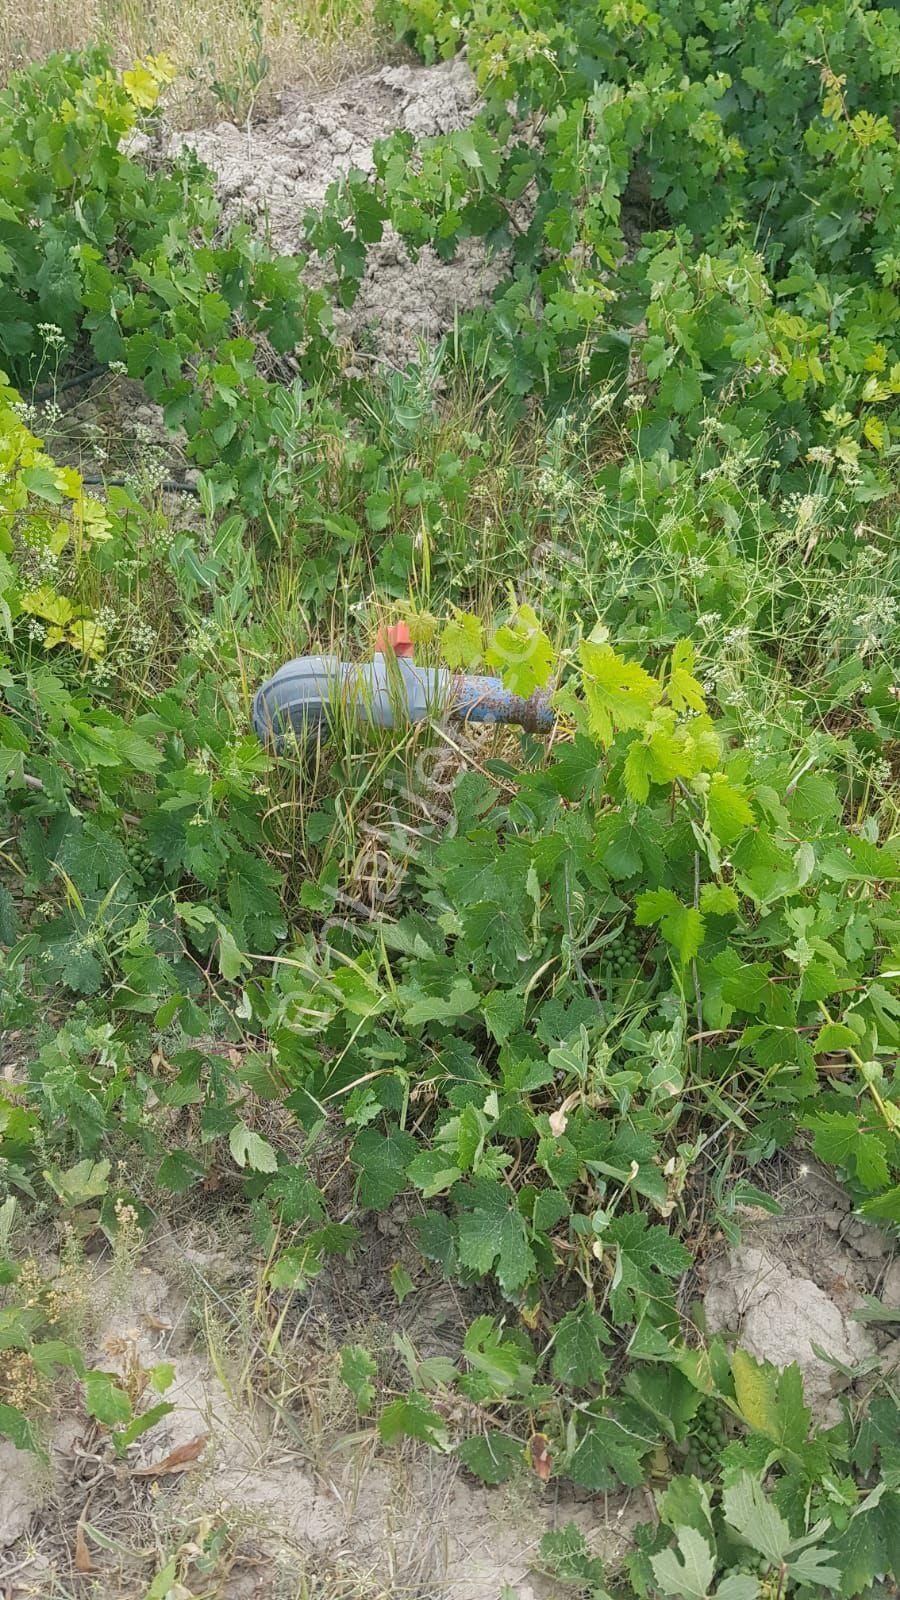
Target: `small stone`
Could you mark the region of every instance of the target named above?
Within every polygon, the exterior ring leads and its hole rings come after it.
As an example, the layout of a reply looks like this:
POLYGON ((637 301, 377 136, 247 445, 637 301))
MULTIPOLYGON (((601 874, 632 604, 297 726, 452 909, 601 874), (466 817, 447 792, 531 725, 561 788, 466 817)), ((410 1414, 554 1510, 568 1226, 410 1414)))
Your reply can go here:
POLYGON ((337 153, 342 154, 346 153, 352 148, 353 140, 352 135, 348 129, 336 128, 331 135, 331 143, 332 147, 337 153))
POLYGON ((39 1463, 29 1452, 19 1451, 9 1440, 0 1440, 0 1549, 6 1549, 27 1532, 33 1517, 40 1507, 43 1496, 39 1463))
POLYGON ((850 1245, 857 1254, 867 1260, 876 1260, 889 1253, 892 1247, 890 1241, 876 1228, 856 1218, 846 1223, 843 1235, 844 1242, 850 1245))
POLYGON ((897 1370, 900 1366, 900 1336, 884 1346, 880 1354, 880 1375, 887 1380, 892 1374, 896 1377, 897 1370))

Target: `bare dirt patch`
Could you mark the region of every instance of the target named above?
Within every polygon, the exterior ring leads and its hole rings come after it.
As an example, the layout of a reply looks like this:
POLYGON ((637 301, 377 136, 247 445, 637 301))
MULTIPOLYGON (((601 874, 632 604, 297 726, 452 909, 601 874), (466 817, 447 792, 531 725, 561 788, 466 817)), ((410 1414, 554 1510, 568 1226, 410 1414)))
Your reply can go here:
POLYGON ((806 1397, 817 1423, 826 1425, 839 1419, 838 1395, 851 1381, 838 1365, 864 1374, 883 1362, 891 1347, 894 1328, 876 1325, 870 1329, 853 1314, 865 1309, 865 1295, 878 1295, 886 1306, 897 1304, 898 1263, 891 1263, 891 1242, 882 1232, 856 1219, 845 1193, 826 1172, 789 1157, 773 1188, 785 1209, 782 1217, 762 1214, 743 1223, 741 1243, 713 1255, 704 1265, 704 1308, 708 1331, 732 1334, 754 1357, 784 1366, 796 1363, 803 1374, 806 1397))
MULTIPOLYGON (((104 1431, 84 1416, 76 1388, 51 1429, 48 1468, 4 1445, 0 1449, 0 1580, 6 1600, 80 1593, 114 1600, 142 1600, 150 1577, 174 1556, 185 1594, 212 1592, 226 1600, 297 1595, 298 1573, 308 1576, 310 1594, 368 1600, 496 1600, 505 1585, 524 1600, 542 1600, 549 1591, 534 1566, 543 1532, 574 1520, 596 1551, 612 1558, 624 1552, 630 1531, 651 1509, 643 1491, 598 1499, 554 1484, 545 1489, 525 1469, 515 1483, 494 1491, 467 1479, 455 1462, 410 1443, 385 1452, 370 1419, 358 1420, 337 1376, 338 1357, 327 1328, 343 1326, 349 1309, 365 1310, 346 1274, 335 1288, 320 1282, 267 1364, 256 1309, 259 1283, 239 1274, 229 1253, 195 1230, 150 1240, 137 1263, 85 1261, 93 1326, 86 1352, 91 1363, 121 1375, 171 1360, 176 1376, 165 1397, 176 1407, 120 1461, 104 1431), (191 1588, 201 1570, 218 1588, 191 1588), (76 1551, 87 1548, 90 1569, 76 1567, 76 1551)), ((363 1260, 374 1293, 364 1331, 377 1342, 382 1304, 377 1286, 396 1241, 377 1234, 363 1260)), ((434 1319, 444 1286, 423 1284, 418 1310, 404 1318, 408 1328, 424 1328, 424 1307, 434 1319)), ((441 1320, 461 1320, 451 1296, 441 1320)))
MULTIPOLYGON (((286 91, 280 116, 250 129, 223 122, 212 128, 170 135, 165 152, 170 156, 189 148, 216 173, 227 220, 244 217, 282 254, 303 250, 305 211, 320 206, 330 185, 352 170, 372 171, 374 142, 401 128, 421 138, 465 127, 477 109, 477 88, 467 65, 459 59, 431 67, 386 65, 324 95, 286 91)), ((453 262, 443 262, 427 247, 414 263, 391 229, 381 242, 370 246, 365 276, 354 308, 342 316, 342 328, 357 344, 369 343, 378 358, 400 366, 416 354, 418 340, 433 341, 452 327, 455 315, 486 302, 503 272, 500 260, 487 261, 478 241, 465 241, 453 262)))
MULTIPOLYGON (((11 1600, 68 1596, 75 1581, 92 1600, 142 1600, 151 1575, 173 1558, 187 1594, 212 1592, 226 1600, 275 1600, 297 1594, 298 1572, 322 1600, 496 1600, 506 1586, 521 1600, 548 1600, 553 1590, 540 1575, 539 1544, 544 1531, 575 1521, 595 1551, 615 1561, 627 1548, 633 1525, 654 1515, 648 1491, 597 1498, 554 1482, 545 1488, 528 1470, 499 1490, 478 1485, 451 1460, 407 1441, 399 1450, 383 1450, 371 1419, 360 1419, 338 1377, 338 1346, 357 1338, 397 1365, 397 1388, 406 1387, 397 1336, 419 1355, 457 1352, 464 1328, 481 1307, 425 1267, 409 1243, 400 1204, 373 1222, 356 1257, 338 1263, 291 1304, 275 1335, 280 1309, 263 1288, 262 1262, 227 1207, 173 1231, 161 1226, 136 1257, 85 1259, 82 1297, 87 1307, 86 1353, 91 1363, 123 1375, 170 1360, 176 1373, 167 1397, 176 1408, 119 1460, 106 1433, 86 1418, 75 1385, 51 1428, 49 1467, 0 1445, 0 1580, 11 1600), (397 1306, 389 1271, 399 1259, 413 1276, 416 1290, 397 1306), (92 1565, 76 1574, 79 1523, 92 1565)), ((900 1300, 900 1266, 883 1234, 861 1225, 832 1179, 789 1158, 771 1177, 785 1215, 743 1217, 741 1244, 715 1251, 700 1266, 708 1328, 725 1332, 761 1359, 799 1363, 817 1422, 835 1420, 840 1389, 898 1360, 893 1324, 865 1326, 852 1316, 870 1294, 893 1308, 900 1300), (840 1374, 827 1355, 851 1370, 840 1374)))

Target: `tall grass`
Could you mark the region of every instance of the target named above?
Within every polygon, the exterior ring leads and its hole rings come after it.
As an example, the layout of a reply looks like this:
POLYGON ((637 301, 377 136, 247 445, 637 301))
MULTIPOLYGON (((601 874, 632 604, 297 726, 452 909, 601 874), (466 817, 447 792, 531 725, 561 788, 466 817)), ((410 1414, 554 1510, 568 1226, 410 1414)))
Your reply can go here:
POLYGON ((19 68, 54 51, 76 49, 101 41, 109 45, 118 64, 126 65, 143 54, 165 52, 176 62, 180 74, 167 102, 171 121, 183 127, 199 124, 231 109, 214 86, 217 82, 242 116, 247 114, 251 98, 257 113, 271 109, 279 92, 288 84, 325 89, 373 61, 385 45, 375 21, 375 0, 5 0, 0 38, 0 84, 19 68))

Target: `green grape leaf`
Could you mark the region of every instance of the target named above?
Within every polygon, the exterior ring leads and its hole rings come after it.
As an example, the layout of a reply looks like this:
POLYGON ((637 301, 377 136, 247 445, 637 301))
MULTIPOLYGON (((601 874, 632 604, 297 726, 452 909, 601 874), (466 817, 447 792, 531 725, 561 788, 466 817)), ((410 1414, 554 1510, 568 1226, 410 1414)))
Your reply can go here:
POLYGON ((579 1389, 602 1381, 611 1363, 602 1348, 611 1342, 605 1322, 586 1299, 562 1318, 555 1331, 551 1368, 555 1380, 569 1388, 579 1389))
POLYGON ((406 1187, 406 1169, 417 1152, 416 1140, 404 1130, 392 1125, 385 1136, 372 1126, 361 1131, 354 1142, 351 1152, 351 1160, 359 1170, 357 1196, 360 1207, 382 1210, 406 1187))
POLYGON ((767 1362, 758 1362, 744 1350, 737 1348, 732 1355, 732 1374, 738 1408, 749 1427, 767 1438, 789 1457, 796 1459, 798 1450, 808 1437, 811 1413, 804 1403, 802 1377, 799 1369, 794 1363, 782 1370, 767 1362))
POLYGON ((890 1182, 890 1174, 883 1143, 878 1136, 863 1129, 857 1116, 851 1113, 820 1111, 803 1118, 802 1125, 813 1133, 813 1150, 820 1160, 846 1170, 868 1190, 882 1189, 890 1182))
POLYGON ((591 640, 581 640, 580 653, 584 677, 584 692, 590 732, 602 746, 610 745, 615 732, 644 727, 663 692, 657 680, 636 663, 628 662, 614 651, 608 643, 591 640))
POLYGON ((461 1210, 458 1222, 458 1251, 460 1264, 483 1276, 494 1267, 501 1286, 508 1293, 515 1293, 533 1276, 536 1266, 535 1258, 528 1241, 525 1223, 519 1212, 510 1207, 506 1191, 498 1184, 485 1181, 471 1186, 472 1192, 477 1196, 471 1209, 461 1210))
POLYGON ((386 1445, 390 1445, 405 1437, 417 1439, 441 1450, 448 1449, 448 1438, 446 1426, 442 1418, 433 1409, 425 1396, 412 1389, 406 1397, 398 1399, 387 1406, 382 1412, 378 1420, 378 1429, 382 1442, 386 1445))
POLYGON ((89 1370, 84 1377, 85 1402, 88 1413, 98 1421, 109 1427, 128 1423, 132 1416, 132 1404, 127 1392, 118 1385, 116 1375, 100 1370, 89 1370))
POLYGON ((445 625, 440 636, 440 650, 444 660, 452 671, 474 672, 481 660, 484 652, 484 644, 482 623, 477 616, 454 610, 453 616, 445 625))
POLYGON ((495 1485, 508 1481, 523 1464, 524 1452, 520 1442, 495 1430, 489 1430, 486 1434, 473 1436, 460 1442, 457 1448, 458 1458, 466 1468, 487 1484, 495 1485))
POLYGON ((701 886, 699 898, 700 908, 705 915, 723 916, 737 913, 739 909, 739 900, 736 892, 731 886, 707 882, 701 886))
POLYGON ((748 1544, 767 1558, 772 1565, 779 1565, 792 1543, 790 1529, 775 1506, 768 1500, 758 1479, 744 1472, 735 1482, 726 1486, 723 1492, 723 1507, 726 1519, 748 1544))
POLYGON ((0 1402, 0 1437, 7 1437, 18 1450, 27 1451, 43 1459, 46 1457, 46 1451, 27 1416, 20 1409, 5 1402, 0 1402))
POLYGON ((876 1578, 882 1575, 895 1575, 900 1569, 900 1492, 890 1487, 876 1499, 871 1495, 855 1510, 843 1532, 831 1536, 836 1562, 841 1571, 839 1594, 846 1600, 867 1591, 876 1578))
POLYGON ((722 774, 712 774, 707 799, 707 813, 712 831, 721 843, 727 845, 732 843, 755 822, 755 812, 743 791, 731 784, 722 774))
POLYGON ((425 1199, 429 1199, 447 1191, 462 1177, 462 1172, 455 1164, 450 1156, 440 1149, 419 1151, 407 1168, 407 1176, 412 1184, 420 1191, 425 1199))
POLYGON ((690 641, 684 639, 677 642, 672 652, 670 671, 667 687, 668 696, 673 707, 680 712, 691 710, 698 713, 705 712, 705 699, 702 686, 694 675, 694 649, 690 641))
POLYGON ((703 940, 705 930, 704 917, 697 908, 686 906, 669 889, 651 889, 640 894, 635 901, 635 924, 644 927, 659 924, 663 936, 676 952, 681 965, 686 965, 696 956, 703 940))
POLYGON ((505 687, 515 694, 527 698, 538 688, 544 688, 549 682, 553 668, 554 652, 551 642, 541 628, 539 620, 532 607, 521 603, 510 620, 497 629, 486 653, 486 662, 499 671, 505 687))
POLYGON ((568 1474, 578 1486, 597 1492, 609 1490, 622 1483, 634 1488, 644 1480, 642 1456, 653 1443, 652 1439, 628 1426, 628 1422, 613 1414, 586 1419, 586 1428, 573 1453, 568 1466, 568 1474))
POLYGON ((500 1396, 528 1387, 534 1376, 534 1359, 517 1340, 503 1338, 492 1318, 486 1315, 478 1318, 468 1328, 463 1344, 463 1352, 470 1367, 488 1380, 494 1395, 500 1396))
POLYGON ((370 1414, 375 1397, 375 1387, 371 1380, 377 1372, 376 1363, 370 1353, 362 1345, 343 1345, 340 1352, 340 1372, 341 1380, 354 1398, 359 1415, 366 1416, 370 1414))
POLYGON ((670 1549, 649 1557, 658 1588, 664 1596, 678 1597, 678 1600, 705 1600, 715 1573, 715 1563, 710 1545, 704 1537, 691 1527, 679 1526, 675 1531, 678 1552, 670 1549))
POLYGON ((231 1130, 229 1136, 229 1148, 238 1167, 248 1167, 256 1172, 276 1173, 278 1164, 276 1153, 271 1145, 243 1122, 237 1122, 231 1130))
POLYGON ((612 1245, 616 1250, 616 1261, 610 1291, 610 1307, 614 1320, 620 1324, 636 1319, 642 1302, 649 1302, 650 1312, 670 1302, 671 1291, 666 1280, 678 1278, 691 1264, 692 1258, 686 1249, 660 1225, 649 1225, 644 1213, 632 1213, 616 1218, 603 1235, 603 1246, 612 1245))

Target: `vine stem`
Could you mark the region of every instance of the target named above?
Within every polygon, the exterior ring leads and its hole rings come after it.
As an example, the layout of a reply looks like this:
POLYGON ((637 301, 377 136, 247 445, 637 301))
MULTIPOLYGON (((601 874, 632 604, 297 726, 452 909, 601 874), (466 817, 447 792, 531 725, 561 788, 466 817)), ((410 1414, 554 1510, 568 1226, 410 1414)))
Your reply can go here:
MULTIPOLYGON (((851 1046, 845 1046, 848 1055, 860 1071, 864 1082, 872 1098, 888 1129, 892 1132, 896 1132, 896 1125, 888 1111, 884 1100, 874 1083, 870 1082, 865 1075, 864 1069, 866 1064, 856 1050, 851 1046)), ((823 1002, 819 1000, 817 1008, 827 1024, 833 1025, 833 1020, 823 1002)))

